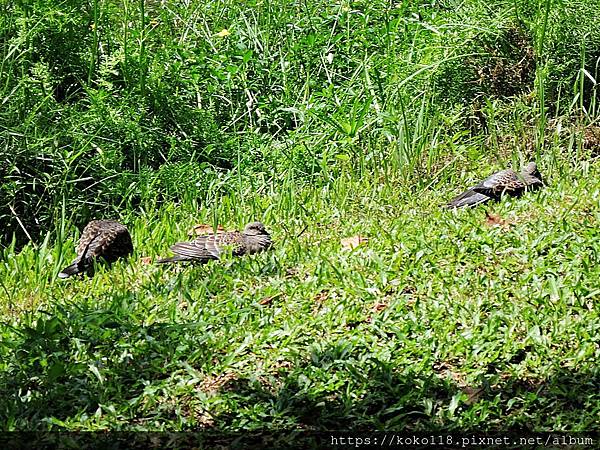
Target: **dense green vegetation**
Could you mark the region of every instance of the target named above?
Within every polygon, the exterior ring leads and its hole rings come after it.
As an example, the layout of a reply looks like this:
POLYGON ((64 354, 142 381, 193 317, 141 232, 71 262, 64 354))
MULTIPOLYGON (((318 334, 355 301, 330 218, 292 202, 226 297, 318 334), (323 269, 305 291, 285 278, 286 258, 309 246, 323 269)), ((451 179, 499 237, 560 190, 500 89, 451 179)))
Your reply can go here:
POLYGON ((51 1, 0 2, 0 423, 7 429, 200 429, 235 430, 312 428, 324 429, 501 430, 597 430, 600 411, 599 344, 600 171, 597 85, 600 49, 597 0, 537 1, 289 1, 277 0, 160 2, 156 1, 51 1), (195 222, 238 228, 251 220, 263 220, 276 242, 273 252, 197 266, 166 267, 148 264, 145 257, 168 254, 168 244, 184 239, 195 222), (72 259, 80 228, 91 218, 118 218, 131 229, 136 254, 91 278, 57 280, 57 273, 72 259), (474 210, 450 211, 438 207, 469 184, 511 163, 515 166, 536 159, 548 185, 543 191, 474 210), (368 236, 368 242, 349 250, 339 238, 368 236))

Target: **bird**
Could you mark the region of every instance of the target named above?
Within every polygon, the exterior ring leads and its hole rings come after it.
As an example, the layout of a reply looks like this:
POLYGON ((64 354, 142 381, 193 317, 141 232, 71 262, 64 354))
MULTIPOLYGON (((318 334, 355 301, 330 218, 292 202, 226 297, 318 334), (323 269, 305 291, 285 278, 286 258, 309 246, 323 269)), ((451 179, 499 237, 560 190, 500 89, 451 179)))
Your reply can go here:
POLYGON ((64 268, 58 275, 59 278, 67 278, 76 274, 85 273, 92 274, 94 260, 102 260, 109 264, 127 256, 133 253, 133 246, 131 237, 127 228, 122 224, 113 220, 92 220, 84 228, 76 250, 77 256, 70 265, 64 268))
POLYGON ((530 162, 518 173, 511 169, 506 169, 495 173, 490 176, 476 185, 471 187, 456 197, 446 204, 446 208, 457 208, 467 206, 475 206, 493 200, 497 201, 501 199, 503 195, 508 195, 514 197, 518 197, 528 190, 532 191, 541 188, 543 185, 542 177, 535 162, 530 162))
POLYGON ((219 259, 222 254, 230 247, 233 256, 241 256, 261 252, 269 249, 272 245, 271 236, 266 230, 264 224, 260 222, 251 222, 245 226, 243 231, 237 231, 221 232, 214 234, 204 234, 191 241, 185 242, 179 242, 169 247, 175 255, 167 258, 159 259, 157 263, 186 262, 196 262, 205 263, 211 260, 219 259))

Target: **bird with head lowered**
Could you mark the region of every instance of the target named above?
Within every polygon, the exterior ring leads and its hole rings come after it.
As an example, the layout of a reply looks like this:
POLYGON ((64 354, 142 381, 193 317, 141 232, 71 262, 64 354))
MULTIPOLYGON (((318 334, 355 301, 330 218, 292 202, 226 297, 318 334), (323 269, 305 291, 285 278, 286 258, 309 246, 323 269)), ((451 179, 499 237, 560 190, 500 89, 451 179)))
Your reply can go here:
POLYGON ((76 250, 77 256, 70 265, 63 269, 58 275, 59 278, 67 278, 73 275, 84 273, 92 275, 94 261, 101 260, 110 264, 133 253, 133 246, 131 237, 126 227, 120 223, 113 220, 93 220, 88 223, 83 231, 76 250))

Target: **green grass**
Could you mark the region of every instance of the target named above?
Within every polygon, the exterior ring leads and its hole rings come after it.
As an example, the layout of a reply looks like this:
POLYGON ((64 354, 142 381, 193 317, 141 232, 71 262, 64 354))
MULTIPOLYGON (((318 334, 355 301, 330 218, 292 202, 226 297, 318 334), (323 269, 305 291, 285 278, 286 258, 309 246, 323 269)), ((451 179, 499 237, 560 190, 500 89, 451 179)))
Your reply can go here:
POLYGON ((42 3, 4 2, 0 9, 0 245, 5 246, 15 236, 19 248, 31 240, 38 245, 61 218, 60 211, 64 206, 67 220, 82 228, 93 216, 123 214, 146 202, 175 202, 206 195, 223 174, 234 168, 250 175, 257 171, 305 171, 311 176, 337 177, 340 166, 359 164, 368 169, 385 165, 409 180, 421 178, 449 152, 444 146, 431 145, 431 141, 460 145, 465 133, 485 137, 496 121, 516 125, 522 102, 537 135, 536 150, 540 151, 547 115, 584 116, 589 123, 596 117, 599 41, 595 12, 600 0, 569 0, 558 6, 546 1, 471 0, 464 2, 362 0, 349 2, 273 0, 178 2, 90 0, 54 0, 42 3), (508 103, 504 112, 496 111, 497 103, 508 103), (267 155, 255 150, 259 148, 270 148, 267 155))
POLYGON ((409 192, 393 179, 383 184, 375 174, 358 179, 342 175, 333 184, 317 189, 289 182, 262 193, 242 192, 245 206, 227 196, 217 199, 210 210, 169 207, 128 219, 136 250, 134 257, 91 279, 56 280, 57 270, 72 256, 75 235, 70 231, 61 257, 50 247, 26 250, 17 256, 5 255, 1 276, 4 285, 1 376, 2 414, 7 429, 196 429, 204 427, 229 430, 297 428, 336 429, 492 430, 514 428, 541 430, 596 430, 600 403, 598 371, 600 324, 597 307, 600 239, 598 229, 600 188, 598 163, 550 168, 541 162, 548 184, 546 190, 483 208, 453 212, 438 208, 460 186, 473 181, 474 174, 428 189, 409 192), (252 219, 265 220, 277 244, 271 253, 195 266, 168 267, 141 264, 140 257, 166 253, 168 244, 186 237, 187 229, 196 222, 211 222, 214 217, 225 226, 239 226, 252 219), (369 238, 368 243, 353 250, 342 248, 340 238, 358 234, 369 238), (509 221, 508 228, 488 226, 485 211, 509 221))
POLYGON ((181 3, 92 1, 89 5, 70 1, 0 5, 0 428, 8 430, 215 430, 220 432, 285 429, 461 431, 524 429, 539 431, 597 431, 600 411, 599 344, 600 167, 596 61, 600 51, 593 0, 572 0, 560 8, 551 2, 431 2, 215 1, 181 3), (276 244, 269 253, 193 266, 145 265, 144 258, 162 256, 198 222, 238 229, 254 219, 264 221, 276 244), (117 218, 130 227, 135 254, 90 278, 56 279, 72 258, 82 225, 90 218, 117 218), (439 207, 464 188, 511 163, 515 166, 536 159, 547 184, 542 191, 470 210, 450 211, 439 207), (369 241, 353 250, 343 247, 341 239, 361 235, 369 241))

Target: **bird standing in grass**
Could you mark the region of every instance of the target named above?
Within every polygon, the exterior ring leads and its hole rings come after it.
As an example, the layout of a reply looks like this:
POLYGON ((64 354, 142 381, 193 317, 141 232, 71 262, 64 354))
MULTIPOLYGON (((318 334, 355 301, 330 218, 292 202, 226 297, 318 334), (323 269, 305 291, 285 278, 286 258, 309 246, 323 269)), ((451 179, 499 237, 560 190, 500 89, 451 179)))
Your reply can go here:
POLYGON ((204 263, 214 259, 219 259, 222 254, 229 248, 234 256, 241 256, 265 251, 271 247, 272 243, 270 235, 265 229, 264 225, 260 222, 254 222, 247 224, 243 231, 222 232, 215 234, 206 234, 198 237, 192 241, 176 243, 170 247, 175 256, 158 260, 157 263, 184 262, 199 262, 204 263))
POLYGON ((534 162, 530 162, 518 173, 511 169, 506 169, 493 174, 478 184, 468 189, 450 201, 446 206, 448 208, 457 208, 467 206, 475 206, 491 200, 500 200, 503 195, 508 195, 513 197, 517 197, 528 191, 536 190, 543 186, 542 177, 534 162))
POLYGON ((109 264, 123 257, 130 255, 133 251, 133 246, 130 234, 125 226, 118 222, 111 220, 93 220, 88 223, 83 231, 76 250, 78 255, 71 264, 62 270, 59 274, 59 278, 66 278, 73 275, 86 272, 90 274, 93 269, 93 260, 102 260, 109 264))

